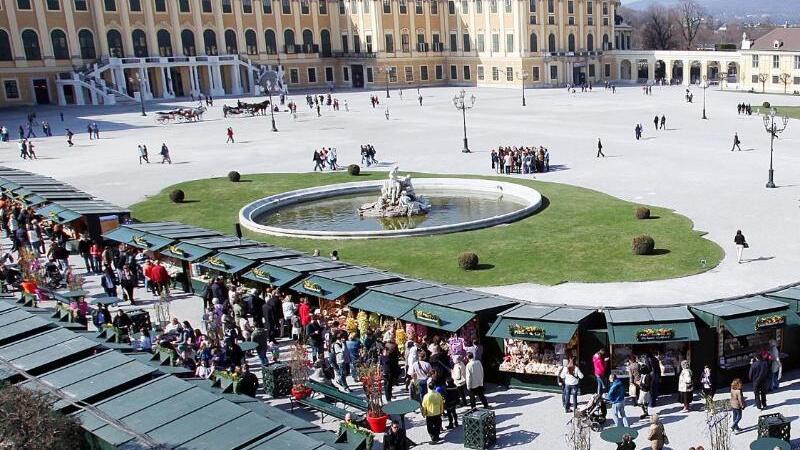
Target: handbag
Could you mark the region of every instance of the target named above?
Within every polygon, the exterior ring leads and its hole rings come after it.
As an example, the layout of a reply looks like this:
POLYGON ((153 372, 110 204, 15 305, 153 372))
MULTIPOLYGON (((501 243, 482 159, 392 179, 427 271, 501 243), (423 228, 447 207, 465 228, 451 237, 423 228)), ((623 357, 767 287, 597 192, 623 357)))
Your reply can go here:
POLYGON ((749 244, 746 242, 743 243, 743 248, 749 248, 749 244))

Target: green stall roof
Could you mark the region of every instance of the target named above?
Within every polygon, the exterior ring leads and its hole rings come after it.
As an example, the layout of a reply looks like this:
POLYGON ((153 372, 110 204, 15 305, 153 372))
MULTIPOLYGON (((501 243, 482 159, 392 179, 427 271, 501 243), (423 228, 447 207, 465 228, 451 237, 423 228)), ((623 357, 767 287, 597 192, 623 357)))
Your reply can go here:
POLYGON ((255 261, 223 253, 219 253, 209 257, 198 264, 198 265, 207 269, 232 275, 235 275, 250 267, 256 263, 255 261))
POLYGON ((401 317, 419 305, 419 302, 379 292, 371 291, 367 291, 349 303, 349 307, 379 314, 388 317, 397 318, 401 317))
POLYGON ((464 291, 462 292, 455 292, 427 298, 425 300, 426 302, 445 306, 469 301, 487 297, 487 294, 485 294, 469 291, 464 291))
POLYGON ((400 317, 401 320, 415 323, 450 332, 454 332, 460 329, 468 322, 475 317, 475 314, 437 305, 420 303, 413 309, 400 317), (431 318, 424 318, 425 314, 431 318))
POLYGON ((222 251, 220 250, 260 245, 256 242, 245 239, 241 239, 229 236, 222 235, 220 236, 215 236, 195 238, 188 239, 181 241, 187 243, 214 250, 222 251))
POLYGON ((590 317, 596 311, 585 309, 544 305, 535 305, 523 304, 501 313, 489 331, 488 335, 494 337, 560 343, 567 343, 571 340, 581 323, 590 317), (544 330, 543 334, 528 335, 523 333, 515 333, 511 330, 517 326, 524 327, 538 327, 544 330))
POLYGON ((337 261, 333 261, 317 257, 305 256, 303 257, 289 258, 274 260, 269 262, 270 265, 305 274, 314 271, 321 271, 343 267, 346 265, 337 261))
POLYGON ((414 280, 407 280, 394 283, 389 283, 378 286, 371 287, 368 289, 390 294, 399 294, 404 292, 427 288, 435 286, 435 285, 414 280))
POLYGON ((146 232, 167 238, 178 240, 206 237, 222 237, 220 233, 207 229, 179 223, 175 222, 155 222, 153 223, 147 223, 125 224, 129 228, 146 232))
MULTIPOLYGON (((449 305, 449 307, 469 312, 477 313, 485 311, 492 311, 499 312, 517 305, 520 301, 503 297, 493 296, 484 297, 475 299, 449 305)), ((423 301, 429 303, 435 303, 433 298, 428 298, 423 301)))
POLYGON ((50 204, 46 205, 37 207, 34 211, 37 215, 45 217, 49 215, 52 212, 57 212, 65 209, 57 204, 50 204))
POLYGON ((74 334, 63 328, 56 328, 6 346, 0 349, 0 357, 9 362, 17 368, 30 372, 35 372, 39 369, 60 360, 66 359, 78 354, 84 353, 98 346, 96 342, 74 334))
POLYGON ((313 275, 305 279, 292 285, 291 289, 297 292, 313 296, 324 298, 328 300, 334 300, 355 290, 355 286, 330 280, 313 275))
POLYGON ((173 245, 170 245, 162 249, 160 253, 165 256, 192 263, 213 253, 214 253, 214 250, 190 244, 186 242, 179 242, 173 245))
POLYGON ((324 450, 328 448, 326 445, 299 432, 292 430, 286 429, 279 432, 270 434, 269 436, 241 449, 244 450, 324 450))
POLYGON ((57 212, 53 212, 49 213, 46 219, 51 221, 57 224, 64 224, 72 222, 81 218, 83 214, 67 209, 63 209, 57 212))
POLYGON ((281 424, 277 423, 251 412, 248 412, 243 415, 237 417, 221 426, 207 432, 189 441, 182 443, 180 447, 196 450, 216 450, 224 448, 236 448, 254 440, 273 433, 281 429, 281 424))
MULTIPOLYGON (((29 336, 37 332, 42 331, 47 328, 53 328, 55 325, 48 320, 40 317, 32 316, 29 314, 25 317, 19 317, 9 322, 0 324, 0 346, 24 336, 29 336)), ((6 317, 13 315, 15 313, 7 313, 0 316, 0 321, 5 321, 6 317)))
POLYGON ((262 261, 266 260, 300 256, 301 254, 298 252, 277 247, 272 246, 258 245, 258 246, 239 248, 224 250, 221 253, 229 254, 256 261, 262 261))
POLYGON ((704 322, 711 327, 723 326, 735 337, 755 334, 758 328, 768 328, 773 326, 767 325, 758 325, 762 319, 773 316, 782 316, 786 325, 800 324, 800 319, 789 307, 787 303, 776 299, 763 296, 753 296, 704 304, 694 305, 689 308, 704 322))
POLYGON ((766 297, 780 301, 789 304, 792 309, 796 312, 800 312, 800 286, 795 286, 789 288, 771 292, 765 294, 766 297))
POLYGON ((673 307, 632 308, 610 309, 604 311, 608 328, 609 340, 610 344, 638 344, 672 342, 691 342, 699 340, 694 317, 685 306, 675 306, 673 307), (640 332, 647 329, 671 329, 671 335, 651 338, 643 337, 640 332))
POLYGON ((278 287, 282 287, 294 282, 303 277, 302 273, 289 270, 278 267, 265 263, 247 272, 242 276, 245 278, 256 282, 278 287))
POLYGON ((58 204, 65 208, 76 212, 82 215, 118 215, 129 214, 130 210, 99 199, 90 199, 88 200, 75 200, 59 201, 58 204))
POLYGON ((755 334, 758 330, 774 328, 785 326, 793 326, 800 325, 800 318, 793 310, 787 309, 780 311, 767 312, 762 314, 723 319, 723 324, 728 331, 735 337, 745 336, 755 334), (776 316, 782 318, 782 321, 775 325, 761 325, 762 320, 776 316))
POLYGON ((26 207, 35 207, 42 204, 47 202, 49 200, 43 197, 36 194, 32 194, 22 199, 22 204, 26 207))
POLYGON ((396 281, 402 279, 398 275, 361 267, 351 266, 341 268, 315 272, 314 275, 335 281, 360 287, 396 281))
POLYGON ((104 238, 129 245, 137 248, 149 251, 157 251, 172 244, 173 240, 165 238, 152 234, 131 229, 124 225, 109 231, 103 234, 104 238))
POLYGON ((61 191, 49 191, 45 191, 37 192, 38 195, 44 198, 49 201, 79 200, 87 200, 92 198, 91 195, 83 192, 61 191))
POLYGON ((397 295, 411 299, 420 300, 454 293, 461 292, 458 290, 441 286, 433 286, 425 288, 395 293, 397 295))

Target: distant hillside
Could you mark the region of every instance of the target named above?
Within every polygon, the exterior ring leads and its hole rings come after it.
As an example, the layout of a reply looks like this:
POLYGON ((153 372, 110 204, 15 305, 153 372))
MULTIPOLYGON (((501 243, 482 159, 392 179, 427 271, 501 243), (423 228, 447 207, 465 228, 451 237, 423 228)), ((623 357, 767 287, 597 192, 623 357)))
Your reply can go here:
MULTIPOLYGON (((777 24, 787 23, 800 24, 800 11, 797 0, 697 0, 708 10, 710 14, 721 20, 734 20, 750 22, 757 22, 770 21, 777 24)), ((637 10, 645 10, 652 4, 658 4, 666 6, 677 4, 679 0, 629 0, 623 2, 623 6, 637 10)))

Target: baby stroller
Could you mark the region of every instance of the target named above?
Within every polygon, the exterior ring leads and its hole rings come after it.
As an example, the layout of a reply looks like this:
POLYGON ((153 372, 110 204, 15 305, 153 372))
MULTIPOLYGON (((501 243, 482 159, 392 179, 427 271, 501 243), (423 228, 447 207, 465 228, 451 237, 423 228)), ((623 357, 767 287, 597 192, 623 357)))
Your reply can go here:
POLYGON ((64 280, 64 277, 58 265, 54 261, 50 261, 45 264, 45 276, 46 284, 48 288, 53 290, 57 289, 61 287, 64 280))
POLYGON ((598 432, 603 430, 607 416, 607 409, 606 402, 600 394, 594 394, 589 401, 584 407, 576 409, 576 416, 580 417, 589 422, 592 430, 598 432))

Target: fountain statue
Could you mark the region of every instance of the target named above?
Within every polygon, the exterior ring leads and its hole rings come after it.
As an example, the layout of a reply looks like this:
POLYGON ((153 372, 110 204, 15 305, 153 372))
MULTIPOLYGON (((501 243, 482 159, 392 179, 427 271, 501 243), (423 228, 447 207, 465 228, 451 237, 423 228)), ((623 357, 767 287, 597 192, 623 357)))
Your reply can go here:
POLYGON ((368 203, 361 206, 358 211, 360 216, 373 217, 407 217, 418 215, 427 214, 431 208, 430 202, 424 197, 416 194, 412 185, 410 175, 398 176, 398 167, 394 166, 389 173, 389 179, 384 182, 381 188, 381 194, 376 202, 368 203))

